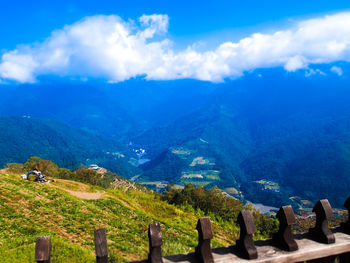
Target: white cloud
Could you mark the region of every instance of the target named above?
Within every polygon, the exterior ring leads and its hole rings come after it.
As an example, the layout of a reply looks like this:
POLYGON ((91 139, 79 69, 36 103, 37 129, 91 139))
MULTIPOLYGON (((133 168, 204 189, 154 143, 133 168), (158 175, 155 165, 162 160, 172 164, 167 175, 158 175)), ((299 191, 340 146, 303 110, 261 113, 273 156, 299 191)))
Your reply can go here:
MULTIPOLYGON (((116 82, 143 75, 146 79, 163 80, 190 78, 219 82, 227 78, 235 78, 243 75, 245 71, 249 71, 259 68, 282 66, 288 71, 295 71, 301 69, 308 69, 308 65, 313 64, 329 63, 341 60, 350 62, 350 11, 300 22, 290 28, 270 34, 256 33, 237 42, 224 42, 214 50, 198 52, 195 44, 184 50, 176 52, 172 48, 172 42, 164 36, 167 32, 169 20, 167 15, 144 15, 139 18, 139 25, 132 21, 123 21, 119 16, 96 16, 88 17, 76 23, 55 31, 42 43, 19 47, 2 55, 0 62, 0 78, 4 80, 13 80, 19 82, 35 82, 38 75, 53 74, 60 76, 73 76, 81 79, 92 78, 102 78, 109 82, 116 82)), ((341 68, 333 67, 332 71, 338 74, 342 73, 341 68)))
POLYGON ((143 27, 147 27, 146 28, 145 30, 140 32, 140 35, 146 39, 149 38, 153 38, 153 36, 157 33, 166 33, 168 29, 168 22, 169 20, 167 15, 159 15, 153 14, 155 15, 144 15, 139 18, 139 20, 143 27))
POLYGON ((310 77, 314 75, 317 75, 326 76, 328 75, 319 69, 307 69, 305 72, 305 77, 310 77))
POLYGON ((334 65, 331 69, 331 71, 338 75, 338 76, 342 76, 343 75, 343 71, 342 68, 335 66, 334 65))
POLYGON ((299 69, 304 68, 307 66, 306 59, 302 56, 299 55, 289 58, 284 67, 287 71, 294 72, 299 69))
POLYGON ((2 62, 0 65, 0 73, 2 78, 7 79, 12 79, 16 80, 20 82, 34 82, 34 74, 33 69, 38 66, 31 55, 21 54, 16 50, 3 54, 2 58, 2 62))

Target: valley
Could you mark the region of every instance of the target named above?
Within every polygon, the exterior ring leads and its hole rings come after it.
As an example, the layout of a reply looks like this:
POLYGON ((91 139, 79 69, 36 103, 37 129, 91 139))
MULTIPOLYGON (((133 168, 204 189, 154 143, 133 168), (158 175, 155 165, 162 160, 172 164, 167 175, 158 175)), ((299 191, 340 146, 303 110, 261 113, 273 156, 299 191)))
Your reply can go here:
MULTIPOLYGON (((349 93, 346 79, 333 76, 321 82, 322 75, 307 78, 299 72, 288 76, 279 68, 258 71, 234 81, 216 84, 187 80, 164 82, 133 80, 110 87, 100 83, 76 85, 64 83, 41 85, 37 87, 25 85, 1 90, 0 115, 15 115, 19 117, 3 117, 3 127, 13 122, 15 126, 11 132, 4 134, 5 128, 0 135, 8 150, 2 153, 2 165, 9 162, 20 162, 33 155, 54 160, 64 167, 70 168, 94 163, 158 191, 164 191, 169 183, 183 188, 187 183, 208 188, 217 186, 227 194, 242 201, 276 207, 290 203, 295 210, 308 211, 309 207, 301 199, 312 203, 327 196, 334 207, 341 208, 343 200, 347 197, 346 185, 349 180, 350 162, 350 126, 349 93), (53 95, 57 98, 55 107, 47 103, 53 95), (343 184, 336 184, 334 179, 341 180, 343 184), (43 124, 52 131, 41 133, 46 129, 43 124), (265 77, 256 79, 258 73, 265 77), (25 130, 31 130, 26 134, 20 134, 25 130), (24 107, 30 104, 38 107, 24 107)), ((345 63, 344 68, 350 67, 345 63)))

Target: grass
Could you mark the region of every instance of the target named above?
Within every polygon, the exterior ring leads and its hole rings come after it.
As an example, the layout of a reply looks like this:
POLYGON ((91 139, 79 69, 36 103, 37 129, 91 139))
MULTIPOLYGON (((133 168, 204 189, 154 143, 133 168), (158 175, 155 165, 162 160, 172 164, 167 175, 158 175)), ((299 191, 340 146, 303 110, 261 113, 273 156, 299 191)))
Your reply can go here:
POLYGON ((84 184, 79 182, 67 180, 57 180, 56 178, 55 182, 52 182, 51 185, 52 185, 63 188, 68 190, 77 191, 81 191, 88 192, 90 193, 95 192, 94 187, 91 185, 84 184))
MULTIPOLYGON (((37 236, 48 235, 52 238, 52 262, 95 262, 93 239, 93 230, 104 226, 107 230, 110 262, 122 262, 143 259, 147 258, 148 248, 147 225, 152 222, 161 222, 163 236, 163 254, 167 255, 191 252, 197 244, 197 233, 195 229, 197 221, 203 214, 187 206, 179 208, 160 200, 158 195, 151 191, 133 190, 126 192, 121 189, 106 189, 79 183, 58 180, 56 183, 40 184, 23 180, 17 175, 1 172, 0 177, 0 262, 34 262, 34 252, 35 240, 37 236), (90 192, 99 191, 105 191, 104 197, 97 200, 83 200, 70 195, 65 189, 69 190, 90 192)), ((233 243, 238 236, 238 230, 236 226, 214 221, 213 226, 215 236, 213 240, 213 247, 228 245, 233 243)))

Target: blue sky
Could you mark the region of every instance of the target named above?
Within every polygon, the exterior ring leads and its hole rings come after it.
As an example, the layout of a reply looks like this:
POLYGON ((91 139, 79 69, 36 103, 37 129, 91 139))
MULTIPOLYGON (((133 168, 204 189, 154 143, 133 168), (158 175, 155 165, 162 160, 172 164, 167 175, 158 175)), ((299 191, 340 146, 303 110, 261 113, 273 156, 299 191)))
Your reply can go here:
POLYGON ((120 16, 124 19, 136 19, 143 14, 168 14, 170 18, 170 26, 169 31, 173 37, 192 42, 196 38, 204 38, 208 35, 220 35, 227 38, 227 31, 239 33, 238 37, 245 33, 271 26, 277 27, 291 19, 298 19, 315 16, 326 13, 332 13, 346 10, 350 10, 350 4, 348 0, 326 1, 305 0, 283 1, 278 0, 270 1, 236 1, 232 0, 204 1, 186 1, 182 0, 172 1, 156 1, 134 0, 126 1, 122 0, 112 1, 101 0, 97 1, 85 0, 74 1, 21 0, 17 1, 5 1, 1 4, 0 13, 0 23, 1 49, 13 49, 19 44, 30 43, 43 40, 54 30, 62 27, 67 24, 71 24, 85 17, 100 14, 115 14, 120 16))
MULTIPOLYGON (((226 78, 234 78, 240 76, 246 71, 261 67, 284 66, 286 70, 293 71, 307 67, 312 63, 327 63, 348 59, 348 39, 343 39, 341 34, 346 34, 347 20, 349 16, 350 4, 346 1, 184 1, 85 1, 34 1, 7 1, 2 4, 0 11, 0 56, 0 83, 8 80, 22 82, 35 82, 40 75, 51 74, 62 76, 78 76, 82 79, 101 78, 113 82, 122 81, 132 77, 143 76, 149 79, 167 79, 190 78, 213 81, 221 81, 226 78), (122 25, 132 38, 124 38, 132 47, 127 50, 118 49, 120 42, 109 45, 105 43, 96 43, 83 53, 79 50, 87 48, 86 42, 73 38, 72 34, 78 30, 82 34, 90 34, 89 27, 95 28, 95 36, 107 39, 116 33, 111 25, 122 25), (236 61, 244 59, 246 52, 261 49, 261 41, 270 41, 264 48, 285 44, 287 38, 290 43, 286 48, 300 44, 311 46, 308 50, 301 48, 292 53, 280 53, 268 63, 257 60, 248 59, 240 64, 236 61), (330 29, 329 34, 335 42, 329 47, 331 38, 326 40, 324 35, 315 35, 315 40, 323 43, 322 49, 329 48, 327 57, 321 52, 314 54, 311 41, 298 32, 306 24, 311 30, 320 28, 324 31, 330 29), (254 43, 249 50, 243 50, 246 43, 241 40, 249 37, 254 43), (91 51, 106 49, 110 50, 109 54, 98 52, 94 56, 90 56, 91 51), (282 41, 274 34, 279 31, 284 32, 282 41), (202 64, 207 66, 196 73, 195 67, 202 64), (104 68, 104 65, 118 65, 112 70, 104 68), (142 61, 149 64, 133 70, 142 61), (130 53, 131 61, 122 55, 130 53), (141 58, 137 52, 147 54, 141 58), (227 52, 231 54, 230 60, 226 57, 227 52), (111 26, 108 32, 103 28, 111 26), (254 37, 253 33, 263 34, 254 37), (327 20, 326 15, 334 17, 327 20), (213 64, 219 65, 213 70, 213 64), (336 27, 338 34, 333 34, 336 27), (314 22, 314 18, 322 20, 314 22), (141 34, 143 31, 150 35, 141 34), (145 16, 155 14, 159 16, 145 16), (115 15, 111 19, 108 15, 115 15), (100 60, 105 56, 105 61, 100 60)), ((257 58, 262 54, 256 53, 257 58)))

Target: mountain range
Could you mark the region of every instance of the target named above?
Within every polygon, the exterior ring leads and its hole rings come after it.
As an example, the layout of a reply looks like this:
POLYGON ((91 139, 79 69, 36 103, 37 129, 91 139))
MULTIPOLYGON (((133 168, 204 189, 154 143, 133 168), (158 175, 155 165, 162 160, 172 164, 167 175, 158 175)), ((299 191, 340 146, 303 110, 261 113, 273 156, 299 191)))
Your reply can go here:
MULTIPOLYGON (((183 185, 187 183, 209 187, 216 185, 237 198, 275 206, 289 203, 296 199, 313 201, 327 197, 335 207, 341 207, 349 192, 350 154, 350 93, 347 75, 337 76, 322 66, 307 70, 288 73, 281 68, 256 70, 239 79, 216 84, 191 80, 171 81, 148 81, 137 79, 115 84, 106 84, 95 81, 77 85, 74 81, 45 79, 40 84, 24 85, 2 85, 0 92, 0 114, 4 116, 29 116, 33 118, 53 119, 71 127, 63 129, 52 129, 61 135, 72 129, 94 137, 78 143, 86 148, 70 151, 78 163, 92 155, 87 149, 92 149, 96 152, 119 152, 126 156, 122 169, 114 168, 122 175, 129 178, 136 175, 140 182, 159 182, 183 185), (144 163, 129 162, 130 158, 150 160, 144 163), (82 157, 81 152, 89 153, 82 157)), ((68 144, 73 145, 85 136, 69 136, 68 144)), ((105 165, 118 167, 113 158, 106 158, 105 165)), ((16 133, 16 129, 10 133, 27 141, 34 139, 16 133)), ((20 148, 10 149, 11 156, 20 155, 20 148)), ((349 64, 341 63, 344 73, 349 69, 349 64)), ((3 157, 1 162, 17 161, 3 157)), ((51 152, 50 147, 44 144, 47 152, 51 152)), ((4 136, 4 127, 0 133, 0 138, 4 136)), ((39 128, 31 133, 41 133, 39 128)))

